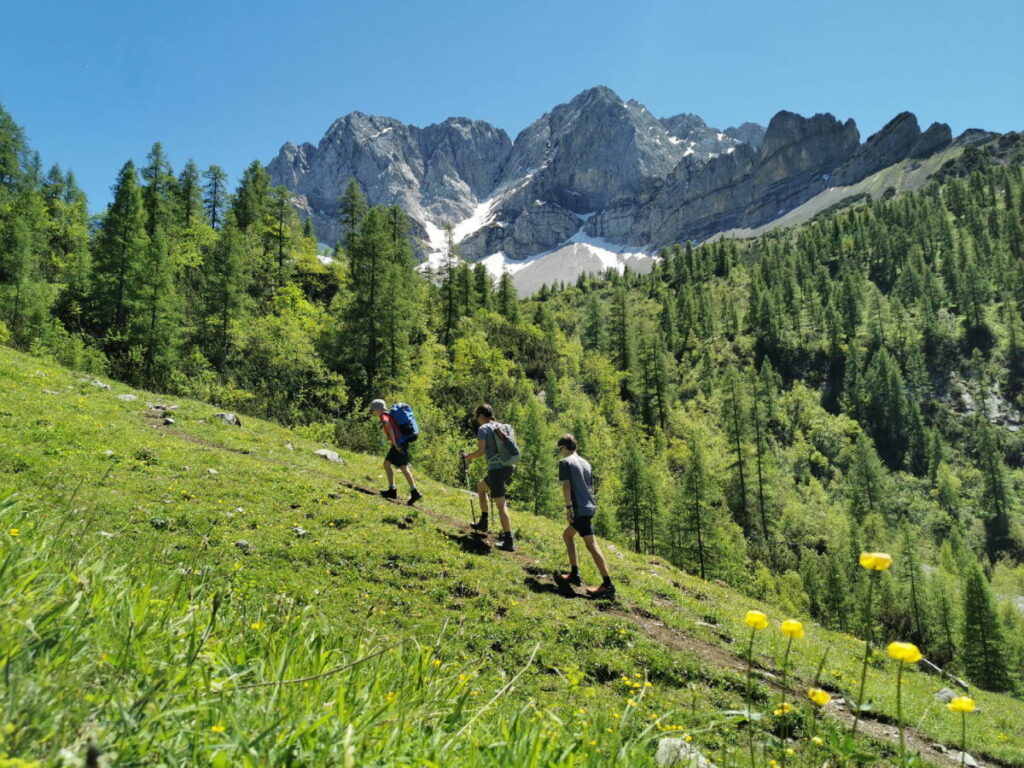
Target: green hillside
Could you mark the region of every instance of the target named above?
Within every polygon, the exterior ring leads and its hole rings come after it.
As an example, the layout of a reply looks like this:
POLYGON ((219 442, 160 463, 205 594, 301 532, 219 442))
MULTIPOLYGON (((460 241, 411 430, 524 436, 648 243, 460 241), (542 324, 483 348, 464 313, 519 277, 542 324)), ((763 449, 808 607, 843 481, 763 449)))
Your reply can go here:
MULTIPOLYGON (((780 670, 786 645, 777 623, 790 616, 717 584, 685 574, 658 557, 631 553, 604 543, 621 597, 610 605, 559 595, 548 575, 565 564, 558 522, 513 509, 520 550, 502 554, 468 533, 466 492, 423 479, 423 506, 413 509, 367 494, 382 482, 378 457, 342 451, 343 466, 313 454, 329 444, 314 428, 290 430, 243 416, 241 429, 214 419, 215 406, 101 385, 100 381, 0 347, 0 484, 17 492, 0 503, 0 649, 0 766, 75 765, 93 745, 114 765, 652 765, 660 736, 684 736, 716 765, 749 765, 748 733, 743 721, 747 609, 768 612, 773 626, 757 636, 755 690, 757 761, 819 766, 839 755, 852 716, 836 699, 854 695, 863 643, 805 620, 808 636, 795 642, 790 670, 792 713, 775 715, 784 696, 780 670), (820 686, 836 697, 818 716, 803 694, 820 668, 820 686)), ((949 681, 913 668, 903 676, 903 708, 910 748, 933 764, 959 764, 933 745, 959 743, 960 723, 933 695, 949 681)), ((981 712, 969 718, 969 752, 987 765, 1024 765, 1024 701, 973 690, 981 712)), ((896 763, 894 663, 879 652, 869 665, 867 689, 874 706, 857 742, 863 763, 896 763)), ((597 576, 584 557, 584 579, 597 576)))

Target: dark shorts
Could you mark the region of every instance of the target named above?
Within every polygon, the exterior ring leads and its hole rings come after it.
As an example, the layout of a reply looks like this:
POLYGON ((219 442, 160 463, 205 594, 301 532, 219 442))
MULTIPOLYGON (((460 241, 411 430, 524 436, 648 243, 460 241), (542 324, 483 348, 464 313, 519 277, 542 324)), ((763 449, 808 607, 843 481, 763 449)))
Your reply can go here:
POLYGON ((515 469, 514 465, 495 469, 489 469, 484 481, 488 487, 490 498, 504 498, 506 493, 506 487, 510 481, 515 469))
POLYGON ((592 524, 593 516, 575 516, 571 525, 578 533, 578 534, 585 537, 594 535, 592 524))
POLYGON ((407 447, 405 451, 399 451, 392 445, 385 459, 388 462, 395 467, 402 467, 408 465, 410 461, 407 447))

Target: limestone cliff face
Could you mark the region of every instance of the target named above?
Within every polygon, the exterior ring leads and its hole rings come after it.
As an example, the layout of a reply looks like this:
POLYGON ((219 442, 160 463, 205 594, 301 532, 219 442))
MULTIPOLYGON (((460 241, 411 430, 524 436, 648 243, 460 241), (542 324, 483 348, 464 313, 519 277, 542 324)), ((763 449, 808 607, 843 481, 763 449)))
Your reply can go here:
POLYGON ((620 198, 587 224, 587 232, 617 242, 642 243, 656 248, 687 240, 699 241, 725 229, 763 224, 798 206, 830 185, 830 175, 853 156, 859 145, 858 131, 852 119, 842 123, 830 115, 816 115, 808 119, 789 112, 780 112, 770 122, 759 150, 746 144, 706 162, 686 159, 661 184, 634 198, 620 198))
POLYGON ((869 137, 865 143, 857 149, 850 161, 835 174, 834 181, 836 186, 846 186, 905 159, 921 137, 921 133, 915 116, 907 111, 896 116, 878 132, 869 137))
POLYGON ((318 239, 331 245, 340 238, 338 198, 351 177, 357 179, 371 204, 397 204, 407 211, 417 233, 423 235, 423 223, 437 221, 459 221, 472 213, 479 199, 493 188, 511 150, 511 141, 505 132, 481 121, 456 118, 421 129, 391 118, 372 116, 354 112, 334 122, 317 146, 286 143, 268 167, 273 184, 284 184, 295 195, 297 207, 312 214, 318 239))
POLYGON ((624 101, 607 87, 595 87, 552 109, 511 140, 505 132, 485 122, 456 117, 421 129, 392 119, 354 112, 335 121, 317 145, 286 143, 268 167, 273 182, 292 190, 297 208, 312 217, 319 240, 331 245, 341 238, 337 199, 350 178, 358 180, 371 204, 398 204, 408 213, 421 256, 437 250, 440 227, 455 224, 461 255, 472 260, 500 252, 513 260, 553 251, 568 242, 600 238, 605 245, 652 251, 676 242, 699 241, 731 227, 761 227, 831 187, 851 184, 895 163, 924 158, 951 145, 949 126, 935 123, 922 133, 914 114, 901 113, 862 144, 854 120, 841 121, 826 113, 807 117, 784 111, 775 115, 766 128, 749 122, 720 132, 695 115, 683 113, 659 120, 636 101, 624 101))

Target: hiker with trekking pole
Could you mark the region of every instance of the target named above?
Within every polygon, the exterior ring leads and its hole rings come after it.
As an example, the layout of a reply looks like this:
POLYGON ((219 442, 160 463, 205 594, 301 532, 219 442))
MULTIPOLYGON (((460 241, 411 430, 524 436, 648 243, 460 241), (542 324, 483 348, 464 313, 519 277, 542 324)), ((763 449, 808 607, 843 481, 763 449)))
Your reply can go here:
POLYGON ((582 586, 574 538, 577 534, 581 537, 603 579, 601 586, 587 588, 586 593, 593 598, 615 599, 615 587, 611 579, 607 563, 593 533, 592 523, 596 510, 596 500, 593 493, 592 465, 577 453, 577 443, 573 435, 565 434, 558 440, 557 445, 561 458, 558 464, 558 473, 562 488, 568 525, 563 532, 563 540, 566 546, 570 567, 570 573, 557 574, 558 580, 573 587, 582 586))
POLYGON ((370 412, 379 415, 382 431, 390 446, 383 464, 389 485, 388 489, 380 492, 384 498, 397 501, 398 495, 394 479, 393 466, 402 472, 410 487, 410 498, 407 505, 413 505, 423 497, 418 490, 409 465, 410 461, 408 451, 409 444, 418 438, 419 429, 411 407, 403 403, 399 403, 388 409, 383 399, 374 399, 370 405, 370 412))
POLYGON ((506 487, 511 479, 520 457, 520 452, 515 440, 515 434, 512 426, 495 421, 493 408, 487 404, 480 404, 474 412, 477 425, 477 450, 471 453, 459 452, 465 467, 468 487, 468 462, 483 457, 487 459, 487 475, 476 484, 481 513, 479 521, 471 523, 471 528, 479 533, 486 533, 489 528, 489 508, 488 497, 497 509, 502 529, 499 539, 498 548, 510 552, 515 550, 510 518, 505 497, 506 487))

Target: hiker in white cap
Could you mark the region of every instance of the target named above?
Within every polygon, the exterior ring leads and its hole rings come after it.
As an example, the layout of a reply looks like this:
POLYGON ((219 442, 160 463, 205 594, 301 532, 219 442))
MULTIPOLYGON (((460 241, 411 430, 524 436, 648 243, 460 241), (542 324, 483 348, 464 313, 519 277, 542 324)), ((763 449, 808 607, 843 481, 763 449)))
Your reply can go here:
POLYGON ((409 505, 415 504, 423 496, 418 490, 409 465, 408 444, 418 437, 418 429, 410 407, 400 403, 388 409, 383 399, 375 399, 370 404, 370 413, 379 414, 382 430, 390 446, 383 464, 389 485, 388 489, 380 492, 383 497, 396 501, 398 496, 394 480, 393 467, 400 470, 408 482, 411 490, 409 505), (411 422, 411 427, 403 427, 407 422, 411 422))

